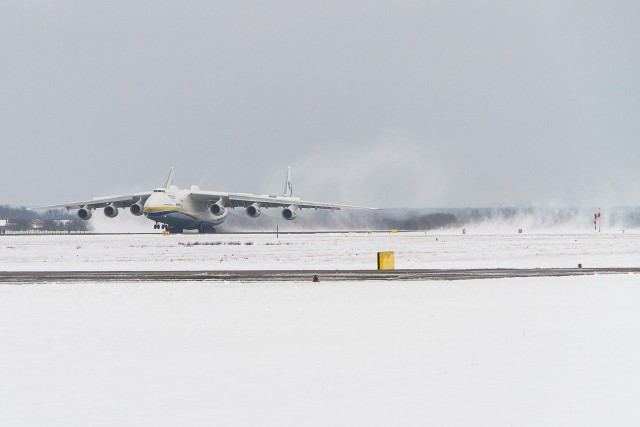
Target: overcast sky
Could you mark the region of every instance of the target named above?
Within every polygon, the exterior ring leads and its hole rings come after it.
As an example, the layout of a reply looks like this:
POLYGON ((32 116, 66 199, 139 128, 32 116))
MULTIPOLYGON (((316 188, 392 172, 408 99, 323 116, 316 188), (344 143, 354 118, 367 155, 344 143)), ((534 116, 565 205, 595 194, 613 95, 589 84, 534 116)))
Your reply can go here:
POLYGON ((307 199, 390 207, 430 207, 640 204, 640 1, 428 1, 120 1, 0 1, 0 142, 2 150, 0 202, 31 206, 150 189, 164 184, 169 167, 176 166, 176 185, 196 184, 210 190, 281 193, 288 164, 293 167, 294 193, 307 199))

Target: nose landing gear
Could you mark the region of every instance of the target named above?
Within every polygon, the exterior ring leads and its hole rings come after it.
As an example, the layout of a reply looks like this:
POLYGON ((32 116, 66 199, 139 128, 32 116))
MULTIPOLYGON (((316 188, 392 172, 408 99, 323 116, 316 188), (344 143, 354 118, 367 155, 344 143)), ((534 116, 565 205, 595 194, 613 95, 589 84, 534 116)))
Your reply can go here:
POLYGON ((173 227, 166 224, 155 224, 153 229, 160 229, 165 230, 172 234, 176 234, 183 233, 183 228, 173 227))

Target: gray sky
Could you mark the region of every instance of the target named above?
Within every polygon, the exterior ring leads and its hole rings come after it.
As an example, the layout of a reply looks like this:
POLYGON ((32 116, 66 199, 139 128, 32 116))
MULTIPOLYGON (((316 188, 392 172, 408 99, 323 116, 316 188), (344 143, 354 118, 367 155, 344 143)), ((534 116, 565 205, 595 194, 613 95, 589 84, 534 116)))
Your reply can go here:
POLYGON ((521 205, 639 204, 640 193, 640 2, 634 1, 340 1, 8 1, 0 0, 0 140, 2 154, 0 203, 38 205, 150 189, 163 184, 169 167, 176 166, 176 183, 184 187, 195 183, 206 189, 268 193, 281 192, 287 165, 293 166, 294 192, 309 199, 390 207, 423 207, 521 205))

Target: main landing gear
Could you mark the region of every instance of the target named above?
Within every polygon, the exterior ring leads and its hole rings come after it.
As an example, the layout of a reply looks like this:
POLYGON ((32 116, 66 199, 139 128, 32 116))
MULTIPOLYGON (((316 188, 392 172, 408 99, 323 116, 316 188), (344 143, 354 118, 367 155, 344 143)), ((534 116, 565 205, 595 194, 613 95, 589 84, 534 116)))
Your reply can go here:
POLYGON ((215 227, 209 225, 201 224, 198 228, 198 232, 200 233, 207 234, 211 234, 216 232, 215 227))

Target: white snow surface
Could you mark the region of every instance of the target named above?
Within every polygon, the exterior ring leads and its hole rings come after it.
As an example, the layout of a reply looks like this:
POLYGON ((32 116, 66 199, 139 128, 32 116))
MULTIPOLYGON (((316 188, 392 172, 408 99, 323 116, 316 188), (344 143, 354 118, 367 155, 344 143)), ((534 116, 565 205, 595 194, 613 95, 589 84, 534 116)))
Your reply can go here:
POLYGON ((142 283, 15 285, 0 285, 0 426, 355 426, 465 426, 570 426, 639 425, 637 398, 640 391, 640 343, 639 278, 634 275, 456 281, 452 282, 241 284, 195 283, 142 283))
POLYGON ((191 234, 164 236, 158 234, 136 235, 60 235, 22 236, 8 235, 0 237, 0 271, 26 271, 201 270, 306 269, 310 270, 335 269, 375 269, 377 252, 394 250, 396 268, 518 268, 575 267, 580 263, 585 267, 636 267, 640 260, 640 234, 463 234, 417 232, 413 233, 396 233, 280 234, 278 238, 271 234, 236 234, 206 235, 191 234))
MULTIPOLYGON (((640 424, 636 401, 640 391, 640 309, 640 278, 639 274, 425 282, 362 282, 248 283, 185 282, 0 285, 0 426, 248 426, 427 426, 587 426, 640 424)), ((631 234, 467 235, 444 233, 352 234, 351 233, 295 235, 216 235, 0 236, 0 270, 98 270, 319 269, 374 268, 376 251, 395 250, 397 268, 558 267, 637 266, 640 236, 631 234)))

